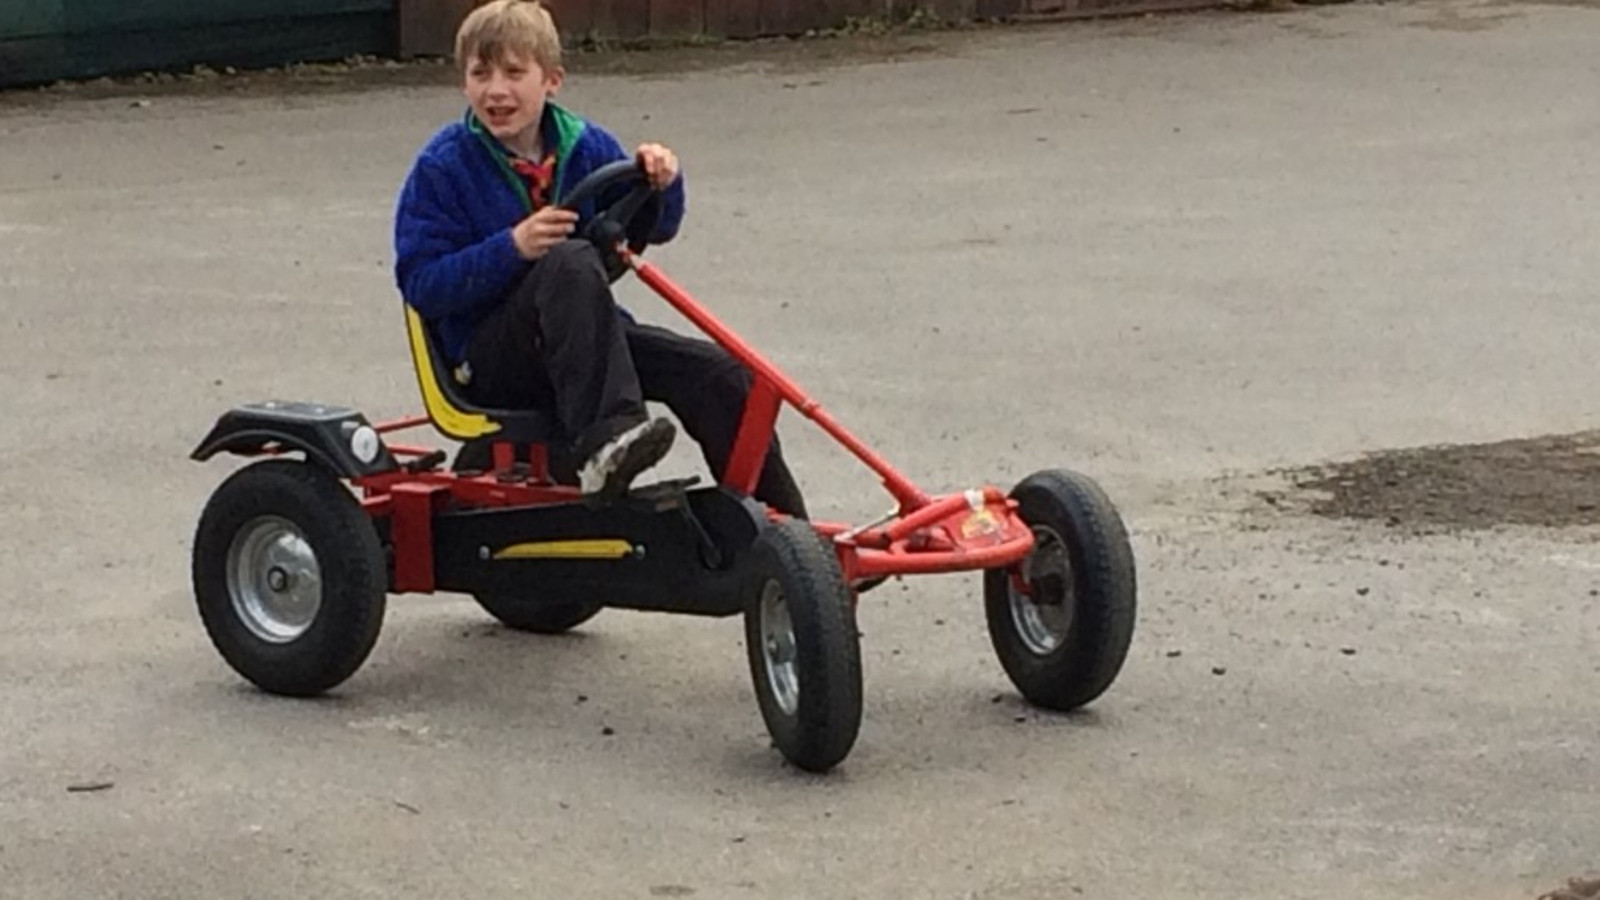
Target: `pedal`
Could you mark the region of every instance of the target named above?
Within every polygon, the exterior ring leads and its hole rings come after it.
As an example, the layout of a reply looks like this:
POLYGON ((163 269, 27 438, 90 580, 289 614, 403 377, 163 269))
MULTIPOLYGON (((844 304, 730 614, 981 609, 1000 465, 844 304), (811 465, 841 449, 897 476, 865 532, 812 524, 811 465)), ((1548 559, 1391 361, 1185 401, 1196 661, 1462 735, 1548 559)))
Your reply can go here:
POLYGON ((699 483, 701 479, 696 477, 668 480, 632 488, 620 496, 609 498, 599 494, 585 495, 582 501, 589 508, 600 508, 622 504, 648 505, 653 513, 679 508, 688 510, 687 493, 690 488, 699 483))
POLYGON ((722 551, 695 514, 688 500, 688 491, 702 481, 697 475, 686 478, 665 480, 630 490, 623 499, 631 503, 648 505, 652 514, 676 512, 677 516, 694 535, 700 552, 702 562, 709 568, 720 569, 724 562, 722 551))
POLYGON ((701 482, 699 475, 685 478, 665 480, 640 487, 633 488, 625 495, 626 499, 644 502, 652 505, 657 512, 675 508, 687 507, 687 492, 701 482))

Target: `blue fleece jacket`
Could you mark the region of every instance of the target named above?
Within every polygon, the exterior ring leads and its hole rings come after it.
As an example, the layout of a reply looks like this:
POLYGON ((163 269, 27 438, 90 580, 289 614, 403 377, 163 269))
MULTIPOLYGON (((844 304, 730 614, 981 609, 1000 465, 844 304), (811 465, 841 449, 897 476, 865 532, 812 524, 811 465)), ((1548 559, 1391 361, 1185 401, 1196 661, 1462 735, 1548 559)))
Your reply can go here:
MULTIPOLYGON (((403 299, 433 325, 451 362, 463 360, 473 328, 505 298, 533 264, 518 255, 510 231, 532 211, 526 187, 509 165, 505 151, 469 111, 464 120, 442 128, 421 150, 401 191, 395 218, 396 277, 403 299)), ((545 148, 555 151, 556 165, 552 196, 559 199, 585 176, 604 165, 630 156, 611 133, 549 102, 540 125, 545 148)), ((684 214, 684 187, 681 175, 665 193, 651 243, 663 243, 675 236, 684 214)), ((604 196, 580 209, 580 228, 600 207, 616 198, 604 196)))

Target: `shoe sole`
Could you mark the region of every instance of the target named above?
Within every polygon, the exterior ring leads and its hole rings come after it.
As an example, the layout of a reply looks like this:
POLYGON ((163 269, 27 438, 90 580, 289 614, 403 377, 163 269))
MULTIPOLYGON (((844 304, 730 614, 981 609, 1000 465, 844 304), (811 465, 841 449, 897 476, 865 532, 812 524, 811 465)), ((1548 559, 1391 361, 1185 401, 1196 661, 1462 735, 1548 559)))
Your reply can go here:
POLYGON ((591 496, 599 502, 612 502, 626 494, 634 479, 658 463, 666 456, 675 440, 676 430, 672 424, 664 420, 656 420, 646 431, 630 444, 614 470, 608 475, 601 488, 591 496))

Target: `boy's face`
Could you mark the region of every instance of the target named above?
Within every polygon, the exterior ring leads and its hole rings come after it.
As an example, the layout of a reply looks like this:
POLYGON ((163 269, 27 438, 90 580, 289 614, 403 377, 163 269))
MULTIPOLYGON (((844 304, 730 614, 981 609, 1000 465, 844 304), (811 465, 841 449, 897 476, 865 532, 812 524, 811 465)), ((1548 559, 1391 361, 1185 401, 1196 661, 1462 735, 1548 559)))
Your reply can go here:
POLYGON ((547 72, 532 60, 510 52, 501 59, 491 61, 475 55, 469 61, 464 73, 464 92, 474 113, 494 137, 506 143, 513 143, 536 128, 542 116, 547 98, 558 91, 564 79, 564 72, 558 68, 547 72))

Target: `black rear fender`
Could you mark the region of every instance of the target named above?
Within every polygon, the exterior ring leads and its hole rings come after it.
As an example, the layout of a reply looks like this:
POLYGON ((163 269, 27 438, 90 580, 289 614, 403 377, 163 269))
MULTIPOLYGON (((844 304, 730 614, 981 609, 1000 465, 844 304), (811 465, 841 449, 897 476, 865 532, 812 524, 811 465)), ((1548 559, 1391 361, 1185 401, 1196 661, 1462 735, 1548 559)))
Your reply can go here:
POLYGON ((190 456, 201 462, 223 452, 247 456, 276 451, 298 451, 335 475, 347 478, 377 474, 398 469, 398 463, 362 413, 346 408, 307 403, 271 401, 237 407, 223 414, 190 456))

